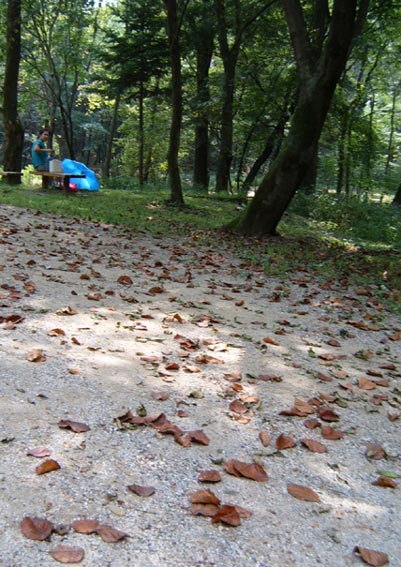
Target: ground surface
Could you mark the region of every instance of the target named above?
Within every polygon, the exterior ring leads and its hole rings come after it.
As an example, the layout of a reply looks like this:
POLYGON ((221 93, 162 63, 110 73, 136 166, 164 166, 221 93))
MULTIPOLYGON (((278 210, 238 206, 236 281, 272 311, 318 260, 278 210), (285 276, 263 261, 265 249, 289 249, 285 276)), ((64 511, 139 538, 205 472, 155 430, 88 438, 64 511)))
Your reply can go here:
MULTIPOLYGON (((373 289, 353 289, 344 281, 318 282, 307 271, 295 270, 282 280, 267 278, 258 267, 237 259, 222 240, 220 251, 203 245, 200 237, 172 240, 132 234, 122 229, 53 217, 4 206, 0 207, 0 503, 0 565, 7 567, 44 567, 59 564, 49 553, 60 545, 82 548, 78 564, 93 567, 190 567, 205 566, 246 567, 334 567, 383 564, 401 565, 400 498, 401 321, 385 311, 373 289), (234 527, 191 512, 191 495, 209 489, 220 501, 213 513, 228 503, 234 527), (99 529, 90 534, 76 532, 70 524, 79 519, 94 520, 119 531, 99 529), (31 539, 32 517, 52 522, 51 534, 42 540, 31 539), (220 483, 200 483, 199 474, 212 470, 220 473, 220 483), (61 468, 39 475, 37 467, 52 459, 61 468), (129 424, 122 417, 130 410, 133 416, 149 417, 141 425, 129 424), (300 499, 291 494, 291 484, 300 485, 300 499), (74 432, 75 422, 89 426, 88 431, 74 432), (153 488, 153 494, 143 497, 140 487, 153 488), (333 441, 330 427, 344 435, 333 441), (127 487, 138 484, 139 495, 127 487)), ((203 492, 192 500, 214 499, 212 494, 203 492)))

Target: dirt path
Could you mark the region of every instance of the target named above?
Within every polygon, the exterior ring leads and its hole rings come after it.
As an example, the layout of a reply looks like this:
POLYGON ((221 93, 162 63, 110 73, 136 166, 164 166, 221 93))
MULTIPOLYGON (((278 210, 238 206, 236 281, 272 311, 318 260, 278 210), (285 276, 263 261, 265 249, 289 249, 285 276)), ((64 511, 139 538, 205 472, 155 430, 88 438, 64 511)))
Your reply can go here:
POLYGON ((401 321, 385 312, 372 289, 352 289, 344 282, 317 282, 306 272, 293 271, 282 280, 267 278, 258 268, 235 257, 223 241, 219 251, 208 248, 195 237, 179 240, 159 239, 106 226, 53 217, 1 205, 0 210, 0 347, 2 352, 0 376, 0 565, 7 567, 44 567, 58 564, 49 553, 62 544, 61 559, 78 547, 77 564, 90 567, 194 567, 198 566, 331 567, 385 564, 385 553, 391 566, 401 565, 401 545, 397 526, 401 525, 400 497, 401 321), (78 519, 95 520, 92 534, 79 533, 71 526, 78 519), (221 482, 201 483, 198 475, 213 469, 221 482), (52 460, 61 468, 38 475, 37 466, 52 460), (32 521, 35 517, 52 522, 49 535, 32 521), (76 433, 77 423, 91 428, 76 433), (41 540, 28 538, 36 530, 41 540))

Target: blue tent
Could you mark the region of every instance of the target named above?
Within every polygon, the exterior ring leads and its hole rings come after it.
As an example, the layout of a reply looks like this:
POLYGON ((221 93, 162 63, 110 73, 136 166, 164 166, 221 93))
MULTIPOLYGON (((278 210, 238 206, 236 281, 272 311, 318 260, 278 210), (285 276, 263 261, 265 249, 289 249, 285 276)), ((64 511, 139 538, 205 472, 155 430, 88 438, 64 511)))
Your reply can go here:
POLYGON ((84 178, 71 179, 71 183, 76 183, 77 189, 81 190, 98 191, 100 188, 99 182, 95 173, 82 163, 69 159, 63 159, 62 162, 63 171, 66 173, 70 173, 85 174, 86 177, 84 178))

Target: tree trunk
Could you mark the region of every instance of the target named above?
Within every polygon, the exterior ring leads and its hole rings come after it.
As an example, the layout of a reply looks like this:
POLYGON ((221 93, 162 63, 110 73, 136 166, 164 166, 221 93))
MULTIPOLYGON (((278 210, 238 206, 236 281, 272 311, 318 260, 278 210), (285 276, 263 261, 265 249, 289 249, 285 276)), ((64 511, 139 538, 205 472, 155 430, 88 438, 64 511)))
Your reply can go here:
POLYGON ((182 84, 178 20, 177 11, 177 4, 176 0, 165 0, 165 4, 167 9, 168 23, 168 31, 172 78, 172 117, 170 130, 168 156, 168 169, 170 188, 170 202, 177 205, 184 204, 178 157, 180 144, 180 140, 182 117, 182 84))
MULTIPOLYGON (((4 165, 4 170, 16 172, 21 170, 23 139, 23 128, 18 115, 18 81, 20 60, 21 38, 21 0, 8 0, 7 11, 6 57, 4 82, 3 89, 3 116, 5 136, 4 165)), ((21 183, 21 176, 15 175, 6 177, 9 184, 16 185, 21 183)))
POLYGON ((113 142, 117 127, 118 114, 120 102, 120 93, 117 93, 114 103, 112 122, 110 128, 109 137, 107 143, 106 156, 104 164, 103 173, 106 178, 110 177, 110 172, 112 153, 113 146, 113 142))
POLYGON ((359 14, 357 10, 358 0, 334 0, 332 14, 328 36, 318 59, 312 58, 300 0, 282 0, 297 62, 299 78, 299 97, 287 138, 269 172, 265 177, 243 217, 234 224, 243 233, 256 236, 276 234, 277 226, 304 178, 318 142, 337 83, 346 65, 353 37, 361 17, 366 17, 367 1, 361 0, 359 14))
POLYGON ((401 184, 400 184, 396 193, 393 200, 391 205, 395 207, 401 207, 401 184))
POLYGON ((139 127, 138 125, 139 133, 138 161, 138 172, 139 186, 142 188, 144 184, 144 85, 141 79, 139 89, 139 127))
POLYGON ((197 81, 197 98, 196 102, 198 106, 196 113, 195 128, 194 170, 193 171, 193 182, 196 187, 207 190, 209 183, 209 133, 208 104, 210 100, 209 81, 209 73, 210 63, 213 51, 213 36, 211 35, 209 39, 209 43, 203 42, 197 45, 197 71, 196 75, 197 81))

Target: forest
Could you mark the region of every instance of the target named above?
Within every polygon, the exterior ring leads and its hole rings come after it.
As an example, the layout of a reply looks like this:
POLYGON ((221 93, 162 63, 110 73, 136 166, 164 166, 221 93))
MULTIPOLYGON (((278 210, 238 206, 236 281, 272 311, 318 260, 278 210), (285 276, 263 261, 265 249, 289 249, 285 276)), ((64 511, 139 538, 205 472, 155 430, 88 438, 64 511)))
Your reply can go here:
POLYGON ((40 129, 47 126, 52 134, 50 143, 59 156, 80 160, 117 186, 145 188, 150 183, 164 184, 173 204, 184 204, 187 186, 204 192, 244 196, 256 194, 245 211, 234 223, 236 229, 248 235, 272 235, 296 193, 333 195, 337 199, 375 200, 385 204, 401 204, 400 163, 401 120, 399 94, 401 81, 398 73, 401 45, 399 30, 401 7, 397 1, 359 0, 225 0, 37 0, 10 0, 0 5, 0 78, 1 92, 0 159, 4 170, 19 170, 30 166, 30 146, 40 129))

